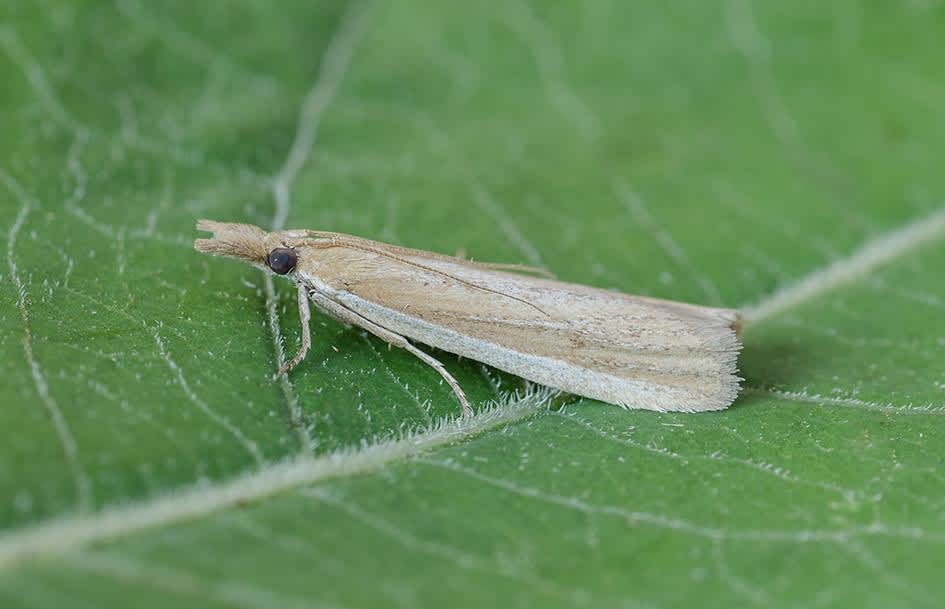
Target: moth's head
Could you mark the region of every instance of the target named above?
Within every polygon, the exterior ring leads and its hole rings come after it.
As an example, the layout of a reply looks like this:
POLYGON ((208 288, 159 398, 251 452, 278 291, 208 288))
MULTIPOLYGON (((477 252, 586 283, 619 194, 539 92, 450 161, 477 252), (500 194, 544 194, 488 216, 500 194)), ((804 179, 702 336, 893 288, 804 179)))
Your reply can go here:
POLYGON ((297 237, 293 231, 275 232, 269 233, 254 225, 234 223, 226 223, 207 220, 198 220, 196 230, 211 232, 212 238, 195 240, 194 246, 197 251, 238 259, 263 269, 282 275, 292 272, 298 264, 298 253, 295 248, 297 237))

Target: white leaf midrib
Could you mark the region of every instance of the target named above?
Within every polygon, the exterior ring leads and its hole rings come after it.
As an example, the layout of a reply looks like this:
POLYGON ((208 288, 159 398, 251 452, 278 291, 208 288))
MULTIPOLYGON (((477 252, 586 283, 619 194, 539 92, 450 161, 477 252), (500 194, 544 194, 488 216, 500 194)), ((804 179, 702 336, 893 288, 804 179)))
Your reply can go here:
POLYGON ((850 254, 808 274, 800 280, 777 289, 774 293, 754 304, 743 309, 743 314, 747 323, 757 323, 809 301, 837 287, 857 281, 868 275, 874 270, 945 236, 945 206, 930 214, 868 240, 850 254))
POLYGON ((442 420, 429 429, 394 439, 382 440, 366 446, 343 449, 317 457, 305 457, 264 467, 252 472, 218 484, 192 486, 154 498, 104 509, 96 514, 57 518, 8 533, 0 538, 0 571, 32 558, 59 554, 97 542, 122 537, 152 528, 202 517, 241 503, 256 501, 296 487, 329 479, 371 471, 391 462, 405 459, 440 446, 468 439, 492 428, 524 419, 546 408, 555 392, 541 388, 520 395, 511 393, 469 419, 442 420))

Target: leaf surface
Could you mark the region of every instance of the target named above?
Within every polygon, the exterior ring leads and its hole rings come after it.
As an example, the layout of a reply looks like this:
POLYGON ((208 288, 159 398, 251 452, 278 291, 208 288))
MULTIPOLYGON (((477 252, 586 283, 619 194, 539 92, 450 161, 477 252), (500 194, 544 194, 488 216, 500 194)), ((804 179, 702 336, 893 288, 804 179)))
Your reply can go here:
POLYGON ((65 2, 53 1, 0 8, 0 229, 0 606, 345 607, 681 607, 692 606, 936 607, 942 594, 945 349, 945 195, 940 38, 944 13, 933 3, 794 2, 574 3, 285 2, 281 3, 65 2), (360 332, 316 315, 312 354, 286 381, 272 373, 300 344, 293 291, 253 269, 192 251, 193 223, 199 217, 338 231, 470 258, 545 266, 564 280, 684 301, 745 308, 744 395, 727 411, 694 416, 630 411, 587 400, 554 399, 510 376, 439 352, 481 413, 470 422, 437 423, 460 412, 448 386, 421 362, 360 332))

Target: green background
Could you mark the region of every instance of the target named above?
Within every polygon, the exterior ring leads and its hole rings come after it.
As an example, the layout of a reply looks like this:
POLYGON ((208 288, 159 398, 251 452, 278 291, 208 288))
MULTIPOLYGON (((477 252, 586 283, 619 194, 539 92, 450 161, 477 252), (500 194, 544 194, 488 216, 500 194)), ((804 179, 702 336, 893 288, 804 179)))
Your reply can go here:
POLYGON ((0 385, 0 607, 641 607, 933 607, 945 594, 945 476, 942 457, 945 392, 945 221, 945 83, 941 77, 945 11, 939 2, 613 2, 261 2, 44 2, 7 1, 0 10, 0 385), (901 248, 879 263, 748 326, 740 366, 747 390, 729 411, 694 416, 630 411, 583 399, 552 409, 532 398, 515 405, 521 380, 440 353, 479 409, 498 397, 513 401, 514 420, 435 440, 430 422, 459 413, 448 387, 417 359, 316 314, 311 356, 283 384, 272 378, 278 359, 267 309, 273 309, 290 354, 300 342, 293 291, 281 281, 272 299, 258 270, 193 252, 194 222, 199 217, 272 225, 278 214, 273 187, 295 142, 306 161, 291 177, 287 225, 332 230, 473 258, 543 265, 565 280, 705 304, 748 307, 820 270, 839 267, 899 230, 925 231, 925 245, 901 248), (328 472, 192 514, 181 506, 247 475, 264 482, 310 451, 328 472), (407 434, 431 440, 428 450, 357 465, 376 440, 407 434), (127 522, 161 502, 168 510, 157 520, 96 534, 121 505, 127 522))

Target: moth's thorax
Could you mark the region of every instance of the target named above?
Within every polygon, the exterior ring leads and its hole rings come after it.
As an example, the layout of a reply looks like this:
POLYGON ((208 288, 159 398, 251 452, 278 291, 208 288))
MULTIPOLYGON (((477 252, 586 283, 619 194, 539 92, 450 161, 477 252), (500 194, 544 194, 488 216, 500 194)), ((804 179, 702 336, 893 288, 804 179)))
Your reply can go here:
POLYGON ((298 256, 298 260, 296 268, 297 273, 310 275, 319 275, 325 265, 323 258, 325 250, 320 250, 302 245, 294 248, 298 256))

